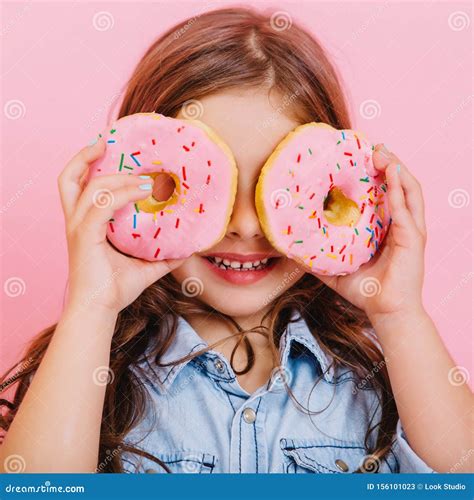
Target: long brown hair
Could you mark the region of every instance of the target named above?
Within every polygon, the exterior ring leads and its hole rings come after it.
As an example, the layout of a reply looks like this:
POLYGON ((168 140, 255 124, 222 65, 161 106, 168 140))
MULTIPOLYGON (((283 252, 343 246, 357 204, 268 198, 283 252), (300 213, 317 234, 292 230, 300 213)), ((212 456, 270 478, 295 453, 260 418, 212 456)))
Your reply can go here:
MULTIPOLYGON (((244 8, 228 8, 208 12, 178 24, 155 41, 140 60, 128 83, 118 117, 140 112, 154 111, 170 116, 176 116, 184 103, 224 89, 248 87, 274 88, 286 96, 298 96, 292 109, 300 123, 315 121, 325 122, 337 128, 351 128, 345 99, 337 74, 319 43, 302 28, 290 21, 284 30, 275 18, 244 8)), ((144 417, 149 401, 133 370, 150 346, 158 364, 175 336, 178 316, 207 313, 218 314, 234 325, 241 340, 246 340, 245 333, 233 319, 212 310, 198 299, 186 296, 172 275, 168 274, 145 290, 135 301, 119 313, 112 342, 110 367, 114 374, 113 381, 107 386, 101 428, 99 462, 106 464, 99 472, 122 472, 120 453, 111 453, 111 449, 135 453, 162 464, 160 460, 125 440, 127 433, 144 417), (169 314, 169 304, 173 307, 171 328, 163 329, 163 318, 169 314)), ((380 420, 374 423, 375 411, 366 433, 365 445, 368 454, 380 461, 390 449, 398 415, 382 353, 364 330, 370 326, 364 313, 343 299, 312 275, 307 274, 273 301, 265 318, 269 327, 264 330, 260 324, 253 331, 263 331, 276 347, 295 310, 305 319, 312 333, 323 348, 333 358, 333 364, 352 368, 361 378, 369 378, 379 397, 380 420)), ((18 385, 12 401, 0 400, 7 411, 0 421, 4 431, 8 429, 50 342, 56 328, 53 324, 34 339, 24 357, 16 366, 23 368, 12 377, 18 385)), ((247 370, 255 362, 249 349, 247 370)), ((1 380, 3 387, 14 366, 1 380)))

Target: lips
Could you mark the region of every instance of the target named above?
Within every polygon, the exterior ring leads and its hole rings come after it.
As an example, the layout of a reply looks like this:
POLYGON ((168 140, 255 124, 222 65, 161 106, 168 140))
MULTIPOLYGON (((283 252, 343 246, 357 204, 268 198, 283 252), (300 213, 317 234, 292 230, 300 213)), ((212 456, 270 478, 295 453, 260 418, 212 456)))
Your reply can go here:
POLYGON ((256 282, 266 276, 275 266, 280 258, 269 253, 249 254, 221 253, 214 253, 202 256, 208 266, 221 278, 234 284, 248 284, 256 282))
POLYGON ((246 271, 252 271, 264 269, 268 264, 269 266, 270 259, 266 258, 254 260, 239 260, 224 258, 217 256, 209 256, 211 257, 206 257, 209 261, 218 267, 225 270, 246 271))

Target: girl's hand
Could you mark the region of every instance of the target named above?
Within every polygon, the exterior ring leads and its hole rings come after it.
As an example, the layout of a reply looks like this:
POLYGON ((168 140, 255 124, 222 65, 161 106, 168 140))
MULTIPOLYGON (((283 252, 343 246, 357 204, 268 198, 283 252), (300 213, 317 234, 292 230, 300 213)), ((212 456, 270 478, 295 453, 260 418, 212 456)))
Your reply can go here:
POLYGON ((385 175, 388 186, 387 190, 392 223, 380 250, 369 263, 365 264, 355 273, 345 276, 334 277, 318 276, 318 278, 356 306, 364 310, 370 318, 381 317, 387 314, 422 311, 422 288, 424 273, 424 252, 426 240, 426 232, 423 197, 420 184, 395 155, 389 152, 382 144, 377 144, 373 157, 374 167, 385 175))
POLYGON ((99 307, 117 313, 136 299, 144 289, 181 264, 184 259, 153 262, 148 262, 125 256, 116 251, 106 240, 107 225, 114 212, 127 204, 146 197, 151 193, 150 189, 144 190, 140 185, 152 185, 152 178, 144 179, 134 175, 110 175, 93 178, 85 187, 85 182, 90 164, 102 156, 105 150, 105 141, 101 138, 95 144, 85 147, 68 163, 58 179, 58 185, 65 218, 69 261, 68 305, 90 308, 99 307))

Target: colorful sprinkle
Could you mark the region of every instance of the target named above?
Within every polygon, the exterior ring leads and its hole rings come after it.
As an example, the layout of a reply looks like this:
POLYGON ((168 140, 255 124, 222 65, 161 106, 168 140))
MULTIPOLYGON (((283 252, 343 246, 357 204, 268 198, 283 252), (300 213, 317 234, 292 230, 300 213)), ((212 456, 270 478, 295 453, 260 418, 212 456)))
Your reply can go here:
POLYGON ((136 218, 137 214, 133 214, 133 228, 135 229, 137 224, 137 220, 136 218))
MULTIPOLYGON (((132 159, 136 164, 137 166, 141 166, 140 162, 136 159, 134 155, 135 155, 135 153, 130 155, 132 159)), ((140 154, 139 152, 138 154, 140 154)))
POLYGON ((176 220, 175 228, 178 228, 179 226, 180 219, 178 217, 176 220))
POLYGON ((124 157, 124 153, 122 153, 121 156, 119 168, 119 171, 121 171, 123 166, 124 157))
POLYGON ((156 258, 160 252, 160 248, 157 248, 157 249, 154 255, 154 258, 156 258))
MULTIPOLYGON (((159 226, 153 237, 155 240, 159 234, 161 230, 161 226, 160 228, 159 226)), ((156 212, 155 213, 156 215, 156 212)))
POLYGON ((184 180, 187 180, 186 175, 186 167, 184 166, 182 166, 182 175, 184 180))

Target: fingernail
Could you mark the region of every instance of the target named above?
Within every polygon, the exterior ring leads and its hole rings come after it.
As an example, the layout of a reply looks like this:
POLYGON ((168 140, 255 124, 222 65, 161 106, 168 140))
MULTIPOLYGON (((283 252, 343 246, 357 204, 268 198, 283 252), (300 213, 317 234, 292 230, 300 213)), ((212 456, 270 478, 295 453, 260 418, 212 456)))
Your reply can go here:
POLYGON ((97 137, 96 139, 95 137, 89 144, 89 146, 91 146, 95 145, 98 141, 97 137))
POLYGON ((399 164, 397 164, 396 168, 398 173, 400 173, 401 169, 401 165, 399 164))
POLYGON ((150 179, 151 177, 152 176, 144 175, 140 175, 139 178, 142 179, 150 179))
POLYGON ((151 190, 152 188, 152 184, 142 184, 138 187, 142 190, 151 190))
POLYGON ((386 148, 385 144, 382 144, 382 147, 378 150, 382 155, 383 156, 388 159, 390 154, 389 150, 386 148))

